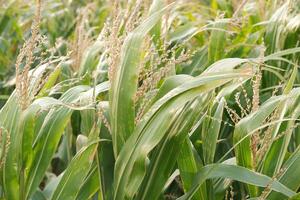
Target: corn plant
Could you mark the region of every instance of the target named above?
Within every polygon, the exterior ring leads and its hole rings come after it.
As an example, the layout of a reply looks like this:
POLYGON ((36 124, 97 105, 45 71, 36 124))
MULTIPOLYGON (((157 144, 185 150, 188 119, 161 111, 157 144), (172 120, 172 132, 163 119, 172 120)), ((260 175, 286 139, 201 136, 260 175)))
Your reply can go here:
POLYGON ((0 108, 0 198, 7 200, 151 200, 155 199, 206 200, 252 199, 264 200, 299 199, 300 175, 300 140, 299 133, 300 99, 299 78, 300 0, 276 1, 246 0, 242 1, 206 0, 166 0, 60 1, 56 0, 44 1, 40 0, 25 2, 11 0, 4 3, 0 11, 0 108))

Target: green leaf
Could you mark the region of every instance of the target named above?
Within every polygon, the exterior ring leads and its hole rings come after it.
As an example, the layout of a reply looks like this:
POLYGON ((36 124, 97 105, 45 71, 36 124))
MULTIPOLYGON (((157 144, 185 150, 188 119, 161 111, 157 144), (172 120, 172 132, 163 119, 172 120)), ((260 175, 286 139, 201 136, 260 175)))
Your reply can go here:
MULTIPOLYGON (((300 164, 300 147, 298 147, 295 151, 290 157, 284 164, 282 167, 283 173, 278 177, 278 181, 285 185, 294 191, 295 191, 296 193, 300 186, 300 181, 298 177, 300 176, 299 166, 300 164)), ((278 192, 272 191, 268 197, 268 200, 284 199, 284 196, 278 192)))
POLYGON ((296 195, 289 199, 290 200, 300 200, 300 193, 297 193, 296 195))
POLYGON ((96 164, 90 171, 88 175, 86 177, 77 195, 76 200, 82 200, 91 199, 96 193, 99 189, 99 183, 97 167, 96 164))
MULTIPOLYGON (((32 164, 28 173, 28 177, 26 183, 27 197, 31 196, 31 194, 35 191, 43 177, 45 172, 49 165, 59 143, 60 139, 69 120, 72 113, 71 108, 61 107, 51 109, 47 115, 43 124, 37 136, 34 149, 33 148, 34 154, 32 164)), ((61 98, 62 102, 69 103, 76 101, 79 97, 80 93, 86 91, 89 87, 80 86, 71 89, 64 94, 61 98)))
POLYGON ((122 47, 121 52, 121 57, 120 64, 117 68, 113 78, 109 97, 110 107, 110 112, 112 135, 114 150, 115 157, 118 155, 122 147, 126 141, 132 133, 134 129, 135 110, 134 105, 134 99, 137 88, 138 80, 139 64, 141 56, 141 51, 140 51, 144 38, 151 29, 155 26, 162 16, 167 9, 163 9, 159 11, 154 13, 148 18, 132 32, 127 36, 122 47))
POLYGON ((61 68, 59 65, 49 76, 47 81, 42 88, 37 96, 37 98, 44 96, 47 96, 45 95, 49 94, 50 89, 53 87, 56 82, 58 78, 61 73, 61 68))
POLYGON ((13 93, 7 102, 5 106, 1 109, 0 114, 0 127, 4 127, 8 133, 10 138, 10 144, 6 156, 6 160, 4 164, 3 171, 3 187, 5 195, 8 199, 17 200, 19 199, 19 175, 18 170, 19 164, 18 155, 19 151, 18 150, 20 143, 20 138, 18 137, 19 133, 19 126, 21 111, 17 97, 16 93, 13 93))
POLYGON ((278 173, 280 170, 284 161, 285 157, 288 152, 288 147, 290 143, 292 134, 293 132, 293 128, 295 125, 295 120, 299 117, 300 113, 299 98, 300 93, 299 95, 300 90, 297 88, 298 89, 293 89, 290 93, 291 98, 287 99, 284 103, 284 112, 282 113, 282 117, 279 119, 283 119, 283 117, 286 117, 290 119, 287 121, 282 122, 278 128, 277 132, 273 133, 273 137, 277 136, 280 133, 285 132, 284 136, 280 138, 272 143, 270 148, 265 157, 263 165, 263 173, 270 175, 274 175, 278 173), (297 98, 294 97, 299 97, 297 98))
MULTIPOLYGON (((35 139, 32 144, 34 146, 33 151, 33 156, 31 165, 27 167, 29 168, 26 182, 26 196, 29 197, 35 190, 38 186, 43 177, 45 172, 47 169, 56 150, 60 140, 62 134, 70 119, 72 112, 76 107, 68 106, 68 104, 79 102, 91 102, 86 99, 92 99, 93 95, 98 95, 98 94, 107 90, 109 86, 108 81, 100 84, 95 88, 91 88, 87 86, 77 86, 72 88, 62 95, 59 101, 47 98, 52 101, 46 101, 42 102, 48 104, 52 105, 60 105, 62 106, 53 107, 48 113, 45 118, 41 127, 36 134, 35 139)), ((37 106, 35 105, 41 102, 37 100, 32 106, 37 106)))
MULTIPOLYGON (((193 184, 194 178, 197 174, 197 173, 203 166, 202 162, 197 152, 194 148, 193 145, 188 137, 186 137, 183 143, 180 151, 177 160, 178 167, 180 171, 180 176, 182 180, 185 193, 186 193, 192 188, 193 184)), ((192 198, 194 200, 203 200, 208 199, 207 194, 206 185, 204 182, 203 184, 195 193, 192 198)))
MULTIPOLYGON (((10 136, 10 144, 7 152, 6 153, 6 160, 4 164, 3 175, 3 187, 6 198, 14 200, 18 200, 20 197, 20 191, 25 189, 18 184, 22 181, 22 174, 20 170, 22 162, 19 158, 20 158, 22 151, 22 138, 23 134, 20 128, 21 124, 21 119, 22 111, 20 105, 21 100, 18 96, 16 91, 14 91, 6 103, 0 111, 0 127, 2 127, 7 131, 10 136)), ((30 83, 28 89, 30 96, 33 88, 38 87, 40 80, 39 76, 40 78, 49 64, 44 64, 31 71, 32 75, 31 76, 30 83)))
POLYGON ((264 58, 265 63, 266 61, 275 60, 282 57, 283 56, 284 56, 297 53, 300 52, 300 47, 295 47, 297 48, 292 48, 280 51, 276 51, 278 52, 272 54, 265 57, 264 58))
POLYGON ((97 150, 97 143, 94 142, 86 147, 83 147, 75 156, 70 163, 59 182, 56 189, 53 194, 51 198, 51 200, 74 200, 76 197, 82 184, 84 183, 84 180, 90 170, 93 159, 97 150))
MULTIPOLYGON (((254 132, 253 131, 256 129, 261 126, 264 121, 278 106, 282 99, 283 98, 277 97, 272 98, 263 104, 258 111, 251 114, 241 120, 235 127, 233 139, 234 144, 240 143, 235 147, 235 149, 237 164, 252 170, 254 166, 253 167, 252 153, 250 148, 251 142, 250 138, 252 137, 247 134, 254 132), (241 143, 240 140, 244 140, 241 143)), ((258 190, 256 187, 248 186, 249 191, 251 195, 251 197, 256 196, 257 196, 258 190)))
POLYGON ((203 131, 202 135, 203 147, 203 153, 204 161, 207 165, 213 163, 216 149, 216 146, 219 134, 222 121, 223 112, 224 106, 224 99, 221 99, 221 101, 215 103, 216 105, 217 106, 212 118, 208 118, 209 120, 208 129, 203 131))
POLYGON ((221 20, 214 22, 212 27, 216 29, 217 30, 212 30, 209 41, 208 54, 209 65, 225 57, 225 53, 226 37, 226 30, 224 30, 227 26, 227 22, 222 19, 223 20, 221 20))
POLYGON ((132 197, 138 188, 145 174, 146 161, 148 153, 160 142, 165 135, 167 130, 170 126, 177 109, 179 109, 188 102, 201 94, 205 94, 219 86, 220 86, 234 79, 244 76, 248 79, 248 75, 233 70, 231 73, 222 73, 222 75, 217 74, 204 76, 200 76, 179 86, 172 90, 154 104, 144 116, 131 137, 126 143, 116 161, 115 176, 115 195, 114 199, 123 199, 126 195, 126 199, 132 197), (134 172, 134 176, 130 176, 134 172))
POLYGON ((212 164, 204 167, 200 170, 195 178, 195 183, 192 189, 187 193, 183 196, 177 200, 186 200, 191 199, 193 195, 197 190, 207 179, 218 178, 229 178, 238 181, 257 186, 264 187, 268 186, 271 181, 271 189, 279 192, 283 194, 288 197, 291 197, 296 194, 296 193, 279 182, 278 181, 274 181, 269 177, 255 172, 243 167, 233 165, 221 164, 212 164))
POLYGON ((153 199, 157 199, 161 193, 166 182, 171 174, 177 158, 179 154, 178 149, 181 149, 182 144, 189 131, 197 118, 199 118, 199 113, 205 109, 209 98, 205 94, 195 100, 190 102, 181 109, 179 108, 177 112, 174 115, 174 121, 170 122, 173 124, 168 128, 166 135, 158 145, 153 153, 149 158, 150 160, 150 164, 147 168, 147 172, 142 184, 138 192, 136 199, 147 199, 147 197, 152 197, 153 199))

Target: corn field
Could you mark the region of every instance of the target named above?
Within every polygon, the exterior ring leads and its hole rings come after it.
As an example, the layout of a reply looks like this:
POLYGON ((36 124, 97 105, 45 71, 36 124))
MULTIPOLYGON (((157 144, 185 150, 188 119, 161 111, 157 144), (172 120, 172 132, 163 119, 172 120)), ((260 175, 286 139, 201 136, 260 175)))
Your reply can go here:
POLYGON ((0 200, 211 200, 300 200, 300 0, 0 0, 0 200))

